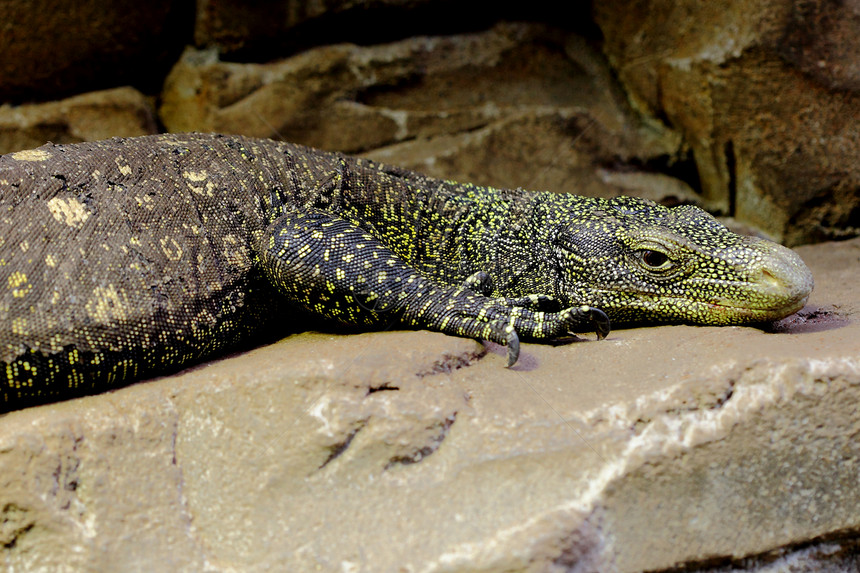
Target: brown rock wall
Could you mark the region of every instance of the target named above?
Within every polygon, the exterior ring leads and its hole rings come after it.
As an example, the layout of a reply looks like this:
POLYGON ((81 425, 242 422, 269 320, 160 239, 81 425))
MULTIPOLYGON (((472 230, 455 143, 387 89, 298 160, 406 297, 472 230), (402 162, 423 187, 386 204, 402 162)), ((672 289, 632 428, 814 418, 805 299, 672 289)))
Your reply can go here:
MULTIPOLYGON (((284 60, 265 64, 242 64, 220 61, 214 51, 188 50, 167 80, 159 113, 169 131, 217 131, 283 139, 325 149, 344 150, 443 177, 499 186, 547 189, 593 195, 614 195, 638 191, 637 185, 619 186, 613 173, 637 171, 637 166, 653 161, 664 165, 676 155, 679 141, 672 133, 641 123, 630 110, 600 55, 579 36, 546 25, 501 24, 485 32, 449 37, 422 37, 376 46, 337 45, 314 49, 284 60)), ((664 197, 684 185, 679 182, 664 197)), ((695 198, 691 191, 684 198, 695 198)))
MULTIPOLYGON (((139 6, 42 0, 38 2, 9 2, 0 7, 0 101, 52 100, 97 89, 131 85, 154 97, 184 44, 197 43, 173 68, 162 96, 164 121, 170 129, 218 130, 281 137, 327 148, 377 154, 444 177, 608 195, 654 188, 652 174, 690 199, 789 244, 850 237, 860 233, 860 175, 857 168, 860 4, 856 1, 735 0, 721 4, 656 0, 593 3, 569 6, 541 0, 532 3, 437 0, 373 0, 304 2, 271 0, 251 6, 235 1, 164 2, 139 6), (527 114, 524 125, 533 125, 553 113, 562 126, 574 114, 610 134, 593 157, 577 149, 581 120, 574 121, 561 151, 533 144, 534 153, 502 169, 498 161, 488 161, 486 174, 476 165, 462 165, 477 148, 467 131, 484 129, 497 120, 510 120, 514 110, 527 114), (561 29, 502 26, 489 33, 475 33, 503 20, 549 22, 561 29), (637 171, 647 182, 618 187, 618 175, 637 171), (533 169, 558 156, 547 177, 533 169), (590 48, 601 43, 613 70, 590 48), (516 181, 495 179, 506 171, 522 174, 516 181), (558 173, 562 158, 576 166, 558 173)), ((37 145, 39 139, 65 139, 61 129, 50 125, 5 137, 16 145, 37 145)), ((502 155, 488 140, 476 154, 493 159, 502 155)), ((534 142, 555 139, 557 129, 534 132, 534 142)), ((105 128, 85 137, 124 133, 105 128)), ((106 126, 116 118, 107 109, 106 126)), ((674 192, 656 193, 665 200, 674 192)))
POLYGON ((0 101, 15 102, 52 100, 92 90, 109 88, 130 84, 155 92, 171 63, 190 39, 194 5, 182 0, 154 0, 144 3, 133 0, 115 0, 111 2, 51 0, 8 0, 0 4, 0 101))
POLYGON ((605 34, 604 49, 637 108, 677 130, 693 152, 706 204, 790 244, 851 236, 860 228, 860 171, 856 159, 860 151, 860 97, 853 89, 860 50, 856 33, 860 24, 857 2, 785 2, 773 0, 738 0, 724 4, 651 0, 633 3, 595 3, 595 18, 605 34))
POLYGON ((129 137, 158 133, 155 112, 150 102, 139 91, 126 87, 79 95, 55 102, 14 106, 0 104, 0 154, 38 147, 49 141, 59 144, 98 140, 113 137, 129 137))

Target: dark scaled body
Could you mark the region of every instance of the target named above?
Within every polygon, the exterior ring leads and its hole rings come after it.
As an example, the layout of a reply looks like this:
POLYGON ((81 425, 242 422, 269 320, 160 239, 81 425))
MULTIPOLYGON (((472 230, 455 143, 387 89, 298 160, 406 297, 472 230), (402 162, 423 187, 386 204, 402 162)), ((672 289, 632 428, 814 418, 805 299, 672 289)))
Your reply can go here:
POLYGON ((773 244, 736 236, 698 209, 670 210, 636 198, 608 200, 486 188, 438 180, 364 160, 273 141, 204 134, 154 136, 61 146, 49 145, 0 157, 0 410, 95 392, 173 370, 254 340, 288 330, 296 306, 343 323, 374 328, 397 324, 508 344, 510 364, 516 361, 520 337, 544 341, 587 329, 606 335, 609 319, 727 324, 777 318, 799 309, 813 285, 807 269, 792 252, 773 244))

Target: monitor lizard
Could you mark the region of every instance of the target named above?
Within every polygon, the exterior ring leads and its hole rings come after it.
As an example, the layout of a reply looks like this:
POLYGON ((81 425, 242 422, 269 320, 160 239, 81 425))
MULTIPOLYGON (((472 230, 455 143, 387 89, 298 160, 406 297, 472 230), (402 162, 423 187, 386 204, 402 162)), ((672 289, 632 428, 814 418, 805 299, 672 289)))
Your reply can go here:
POLYGON ((77 144, 45 146, 0 156, 0 411, 101 391, 186 366, 236 347, 263 331, 284 332, 298 309, 361 328, 380 328, 392 324, 507 344, 509 367, 518 360, 520 339, 548 341, 591 330, 601 339, 609 332, 609 322, 680 322, 721 325, 776 320, 802 308, 814 284, 809 270, 794 252, 770 241, 733 234, 704 210, 691 206, 667 208, 646 200, 627 197, 608 199, 484 187, 441 180, 368 160, 275 141, 214 134, 166 134, 77 144))

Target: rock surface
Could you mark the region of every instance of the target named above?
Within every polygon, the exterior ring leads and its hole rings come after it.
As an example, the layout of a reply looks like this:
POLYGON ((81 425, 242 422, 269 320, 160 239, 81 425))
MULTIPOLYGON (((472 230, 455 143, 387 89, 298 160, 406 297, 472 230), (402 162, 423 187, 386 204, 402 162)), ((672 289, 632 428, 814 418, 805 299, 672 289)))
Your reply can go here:
MULTIPOLYGON (((153 98, 163 97, 163 123, 173 130, 242 132, 366 154, 443 177, 488 184, 605 195, 655 193, 658 199, 699 203, 775 239, 793 245, 860 235, 860 128, 860 1, 732 0, 717 6, 692 0, 649 0, 578 3, 465 0, 267 0, 250 4, 236 0, 156 0, 142 9, 137 3, 54 0, 13 0, 0 4, 0 102, 49 101, 94 90, 131 85, 153 98)), ((8 136, 31 148, 39 130, 8 136)))
POLYGON ((732 0, 718 5, 690 0, 645 0, 632 3, 614 1, 595 3, 595 18, 605 37, 604 49, 625 90, 640 111, 676 130, 693 152, 706 204, 791 244, 857 235, 860 225, 860 164, 855 160, 860 152, 860 71, 860 1, 797 2, 778 0, 732 0))
POLYGON ((676 200, 695 201, 697 196, 680 180, 642 167, 651 163, 664 168, 678 152, 680 140, 670 132, 641 123, 631 111, 600 54, 572 32, 537 24, 507 23, 484 32, 454 36, 417 37, 394 43, 366 47, 344 44, 316 48, 290 58, 265 64, 245 64, 221 61, 216 51, 188 49, 166 81, 159 116, 169 131, 212 131, 281 139, 325 149, 352 152, 440 177, 489 185, 573 192, 589 195, 641 194, 661 199, 670 195, 676 200))
POLYGON ((114 137, 129 137, 158 133, 155 112, 145 96, 133 88, 125 87, 75 96, 55 102, 14 106, 0 105, 0 154, 38 147, 49 141, 57 144, 99 140, 114 137))
POLYGON ((95 0, 6 0, 0 4, 0 102, 40 101, 61 98, 88 91, 115 87, 132 83, 138 87, 157 90, 167 70, 193 34, 193 4, 180 0, 155 0, 144 3, 133 0, 117 0, 110 2, 95 0))
POLYGON ((114 392, 12 413, 0 418, 0 549, 9 570, 315 571, 637 571, 675 568, 773 571, 860 567, 857 548, 860 537, 860 358, 860 296, 853 286, 860 278, 860 240, 799 249, 814 271, 818 287, 806 309, 772 329, 672 326, 614 331, 606 342, 585 341, 562 347, 527 344, 516 368, 504 369, 504 349, 426 332, 385 332, 343 336, 307 332, 257 350, 114 392))

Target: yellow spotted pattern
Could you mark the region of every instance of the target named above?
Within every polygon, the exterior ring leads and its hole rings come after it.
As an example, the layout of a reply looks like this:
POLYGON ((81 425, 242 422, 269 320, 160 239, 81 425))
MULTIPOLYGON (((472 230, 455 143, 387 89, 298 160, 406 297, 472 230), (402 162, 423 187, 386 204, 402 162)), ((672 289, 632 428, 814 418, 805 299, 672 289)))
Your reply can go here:
POLYGON ((732 234, 703 211, 688 207, 669 209, 635 198, 601 199, 480 187, 435 179, 369 161, 278 142, 212 134, 174 134, 69 145, 52 145, 0 157, 0 409, 11 409, 108 389, 303 328, 297 308, 336 322, 367 328, 409 327, 495 341, 509 346, 509 363, 516 361, 520 337, 544 341, 586 329, 608 333, 608 320, 687 321, 728 325, 748 319, 750 307, 775 316, 791 305, 760 285, 763 276, 791 276, 789 255, 732 234), (665 254, 669 263, 659 268, 656 250, 665 254))

